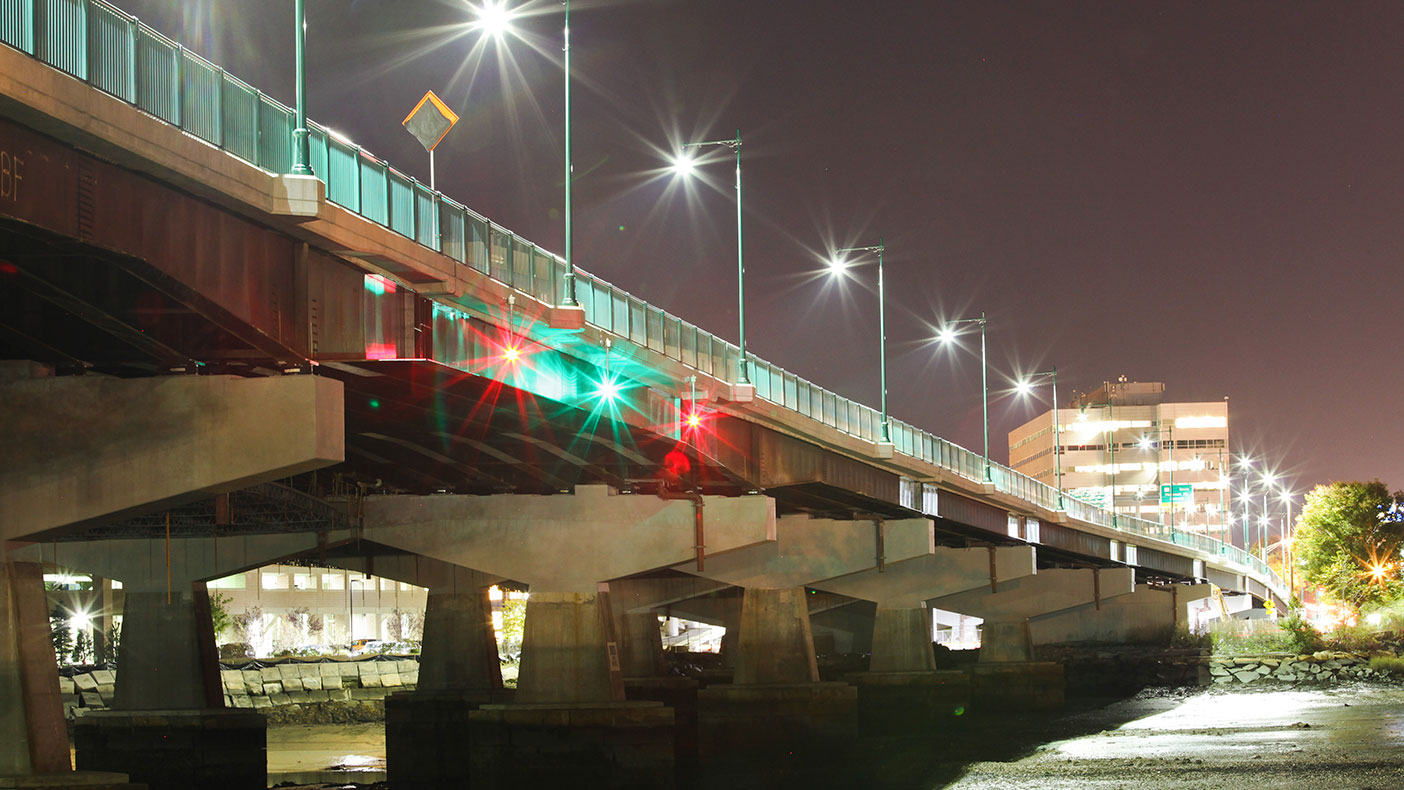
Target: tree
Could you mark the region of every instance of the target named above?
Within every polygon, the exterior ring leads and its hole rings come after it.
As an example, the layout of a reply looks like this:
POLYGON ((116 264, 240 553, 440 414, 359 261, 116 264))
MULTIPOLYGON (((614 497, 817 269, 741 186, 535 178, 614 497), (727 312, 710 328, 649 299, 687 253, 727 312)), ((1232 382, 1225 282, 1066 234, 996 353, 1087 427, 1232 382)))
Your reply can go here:
POLYGON ((69 661, 73 646, 72 635, 70 629, 69 617, 60 607, 56 607, 50 612, 51 638, 57 661, 64 663, 69 661))
POLYGON ((227 607, 232 602, 232 598, 217 590, 208 593, 213 630, 217 643, 220 634, 233 625, 233 621, 227 607))
POLYGON ((1404 492, 1390 493, 1382 481, 1367 482, 1336 482, 1318 486, 1307 494, 1296 528, 1294 550, 1308 582, 1325 588, 1328 594, 1356 612, 1365 606, 1397 599, 1404 593, 1400 552, 1404 540, 1404 492))

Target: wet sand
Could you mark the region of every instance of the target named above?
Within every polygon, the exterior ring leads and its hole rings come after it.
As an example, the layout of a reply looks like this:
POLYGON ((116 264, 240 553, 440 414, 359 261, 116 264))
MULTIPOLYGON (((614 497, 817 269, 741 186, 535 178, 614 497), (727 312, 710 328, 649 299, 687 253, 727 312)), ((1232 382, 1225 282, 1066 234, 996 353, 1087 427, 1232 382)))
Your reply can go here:
POLYGON ((1378 684, 1356 684, 1333 687, 1271 690, 1267 687, 1202 690, 1179 699, 1133 698, 1081 716, 1089 722, 1101 717, 1125 722, 1094 733, 1047 743, 1031 754, 1008 762, 986 761, 967 765, 953 782, 933 785, 969 790, 1092 788, 1223 788, 1227 790, 1274 788, 1309 790, 1383 789, 1404 787, 1404 688, 1378 684))
MULTIPOLYGON (((859 737, 827 766, 808 765, 780 777, 771 770, 702 770, 680 782, 681 788, 803 787, 807 789, 863 787, 890 790, 1018 790, 1195 788, 1325 790, 1384 790, 1404 787, 1404 688, 1375 682, 1319 688, 1243 687, 1196 689, 1151 689, 1119 702, 1073 701, 1064 713, 957 718, 944 732, 895 737, 859 737)), ((333 769, 384 771, 384 725, 376 724, 283 726, 268 730, 269 775, 333 769)), ((374 781, 384 774, 343 774, 343 781, 374 781)))

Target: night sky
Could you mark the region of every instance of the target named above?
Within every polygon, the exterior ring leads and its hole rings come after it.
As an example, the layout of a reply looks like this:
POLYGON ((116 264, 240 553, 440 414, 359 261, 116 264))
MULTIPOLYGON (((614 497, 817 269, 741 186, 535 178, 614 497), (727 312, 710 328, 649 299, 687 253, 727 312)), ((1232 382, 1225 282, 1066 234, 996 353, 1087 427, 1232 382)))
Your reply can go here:
MULTIPOLYGON (((842 288, 821 276, 826 248, 886 242, 891 414, 980 451, 978 337, 953 354, 927 342, 943 319, 988 312, 992 391, 1019 373, 1058 366, 1062 399, 1117 378, 1165 382, 1170 400, 1229 400, 1233 442, 1288 477, 1298 492, 1326 480, 1378 478, 1404 488, 1400 289, 1404 224, 1404 4, 1397 2, 837 2, 833 0, 580 0, 572 5, 576 264, 732 342, 736 341, 734 171, 720 148, 702 170, 714 188, 683 189, 659 171, 680 142, 743 135, 749 345, 751 352, 843 395, 878 405, 877 321, 874 266, 857 267, 842 288)), ((438 149, 439 188, 483 215, 556 252, 563 252, 560 4, 531 2, 514 38, 484 45, 467 4, 455 0, 308 0, 309 115, 425 181, 428 157, 399 123, 425 90, 432 88, 464 117, 438 149)), ((116 0, 152 25, 290 105, 292 98, 292 0, 116 0)), ((1003 392, 992 392, 992 455, 1005 461, 1005 433, 1047 406, 1003 392)))

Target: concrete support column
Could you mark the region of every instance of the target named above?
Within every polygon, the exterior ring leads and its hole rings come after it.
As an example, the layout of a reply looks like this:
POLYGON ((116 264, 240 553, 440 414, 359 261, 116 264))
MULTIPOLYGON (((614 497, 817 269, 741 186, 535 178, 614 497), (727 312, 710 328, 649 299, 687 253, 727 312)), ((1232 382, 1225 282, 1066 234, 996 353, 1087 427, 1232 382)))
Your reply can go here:
POLYGON ((722 606, 721 619, 724 630, 719 649, 723 667, 734 670, 737 664, 743 596, 728 596, 722 599, 722 606))
POLYGON ((870 672, 910 672, 931 671, 936 669, 932 645, 931 612, 928 608, 892 608, 877 606, 874 625, 870 672))
POLYGON ((71 772, 55 659, 45 605, 41 566, 36 563, 0 562, 0 696, 5 702, 0 705, 0 777, 71 772))
POLYGON ((612 682, 611 672, 619 678, 617 643, 611 638, 606 605, 600 593, 532 591, 528 603, 525 619, 522 656, 516 703, 565 703, 569 704, 623 701, 622 686, 612 682))
POLYGON ((617 615, 617 628, 622 675, 627 678, 654 678, 662 676, 666 670, 663 652, 661 630, 657 615, 651 612, 628 612, 617 615))
POLYGON ((207 708, 206 677, 218 677, 217 663, 210 664, 208 657, 214 657, 213 633, 198 627, 195 593, 189 584, 168 591, 144 586, 126 588, 114 710, 194 710, 207 708), (201 642, 210 642, 206 649, 201 649, 201 642))
POLYGON ((500 661, 492 623, 491 607, 486 588, 464 590, 430 586, 427 597, 418 689, 422 691, 496 691, 502 689, 500 661))
POLYGON ((1033 648, 1030 642, 1030 625, 1026 619, 1014 619, 1006 620, 986 619, 982 626, 979 662, 983 664, 1017 662, 1029 662, 1034 660, 1033 648))
POLYGON ((804 587, 779 589, 746 588, 742 602, 738 642, 738 653, 734 681, 738 685, 773 685, 818 683, 819 677, 804 587))

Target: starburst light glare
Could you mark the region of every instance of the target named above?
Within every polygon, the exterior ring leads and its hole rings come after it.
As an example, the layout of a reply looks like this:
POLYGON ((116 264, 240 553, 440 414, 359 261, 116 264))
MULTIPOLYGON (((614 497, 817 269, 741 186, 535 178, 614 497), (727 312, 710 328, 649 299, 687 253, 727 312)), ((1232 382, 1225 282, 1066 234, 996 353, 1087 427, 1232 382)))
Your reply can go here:
POLYGON ((672 168, 675 173, 682 176, 689 177, 694 174, 696 167, 696 162, 692 157, 685 153, 676 156, 673 162, 672 168))
POLYGON ((1387 567, 1376 563, 1371 570, 1371 574, 1374 579, 1377 580, 1383 579, 1387 572, 1387 567))
POLYGON ((938 338, 942 343, 949 343, 954 341, 957 335, 953 328, 947 327, 940 331, 938 338))
POLYGON ((517 362, 520 357, 520 352, 518 348, 514 346, 508 346, 505 350, 504 355, 504 359, 509 362, 517 362))
POLYGON ((475 9, 478 19, 478 24, 485 34, 499 40, 511 30, 511 23, 515 16, 504 1, 483 0, 482 4, 475 9))
POLYGON ((686 419, 686 424, 691 428, 696 428, 700 426, 701 422, 701 416, 696 412, 691 412, 686 419))
POLYGON ((620 387, 618 383, 611 377, 607 376, 600 381, 596 392, 599 398, 606 401, 612 401, 619 395, 620 387))
POLYGON ((830 276, 844 276, 848 267, 847 261, 835 256, 826 261, 828 268, 828 272, 830 276))

